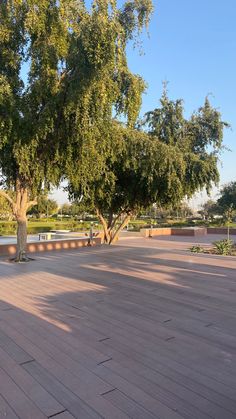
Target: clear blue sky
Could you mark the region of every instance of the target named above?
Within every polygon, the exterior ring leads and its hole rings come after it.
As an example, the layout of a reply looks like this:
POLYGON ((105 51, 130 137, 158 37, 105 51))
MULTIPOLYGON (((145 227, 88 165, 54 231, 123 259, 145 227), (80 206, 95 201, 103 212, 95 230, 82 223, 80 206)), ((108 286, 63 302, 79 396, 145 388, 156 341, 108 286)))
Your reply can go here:
MULTIPOLYGON (((144 55, 140 56, 139 51, 129 47, 128 57, 131 70, 141 75, 148 84, 148 89, 143 98, 142 114, 143 113, 156 107, 162 90, 162 81, 169 80, 168 90, 171 98, 183 98, 185 103, 186 115, 188 115, 202 104, 206 95, 212 92, 211 103, 220 110, 224 119, 231 124, 231 130, 225 131, 224 142, 231 152, 225 151, 222 157, 222 166, 220 170, 222 184, 236 179, 236 85, 235 81, 236 69, 236 0, 154 0, 155 11, 152 17, 149 29, 149 37, 143 35, 143 45, 144 55)), ((63 195, 56 194, 58 199, 63 203, 63 195)), ((201 198, 196 201, 200 202, 201 198)))

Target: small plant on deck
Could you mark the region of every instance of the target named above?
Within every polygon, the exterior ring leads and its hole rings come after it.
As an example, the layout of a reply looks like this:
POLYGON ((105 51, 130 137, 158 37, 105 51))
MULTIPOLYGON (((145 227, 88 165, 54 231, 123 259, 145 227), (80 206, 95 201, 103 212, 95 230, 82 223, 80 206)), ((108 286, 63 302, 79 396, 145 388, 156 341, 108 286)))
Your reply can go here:
POLYGON ((228 239, 224 239, 219 241, 214 242, 214 245, 216 249, 217 254, 224 255, 230 255, 232 253, 233 247, 233 241, 228 239))
POLYGON ((194 253, 203 253, 204 251, 203 247, 201 247, 198 243, 197 245, 193 245, 190 249, 191 252, 194 253))

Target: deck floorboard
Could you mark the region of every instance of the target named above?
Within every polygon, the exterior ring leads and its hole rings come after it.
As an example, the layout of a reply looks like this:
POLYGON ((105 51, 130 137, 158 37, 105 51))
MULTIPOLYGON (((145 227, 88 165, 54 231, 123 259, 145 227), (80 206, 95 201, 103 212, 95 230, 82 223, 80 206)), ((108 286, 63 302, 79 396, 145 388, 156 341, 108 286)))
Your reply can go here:
POLYGON ((34 261, 27 264, 14 264, 0 258, 0 419, 43 419, 47 418, 70 419, 74 418, 87 419, 154 419, 236 419, 236 258, 192 254, 187 251, 192 239, 181 238, 143 239, 130 237, 122 240, 115 246, 66 251, 37 255, 34 261))

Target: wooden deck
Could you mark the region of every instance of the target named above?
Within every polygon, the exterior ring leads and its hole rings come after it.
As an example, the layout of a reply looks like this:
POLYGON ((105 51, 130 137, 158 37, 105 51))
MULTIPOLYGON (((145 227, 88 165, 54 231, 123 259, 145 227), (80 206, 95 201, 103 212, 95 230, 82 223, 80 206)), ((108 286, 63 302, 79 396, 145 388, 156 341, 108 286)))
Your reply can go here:
POLYGON ((37 256, 36 260, 28 264, 15 265, 0 258, 0 418, 43 419, 101 418, 168 419, 236 419, 236 258, 230 258, 194 255, 183 250, 189 243, 173 237, 162 239, 123 239, 116 246, 66 251, 37 256))

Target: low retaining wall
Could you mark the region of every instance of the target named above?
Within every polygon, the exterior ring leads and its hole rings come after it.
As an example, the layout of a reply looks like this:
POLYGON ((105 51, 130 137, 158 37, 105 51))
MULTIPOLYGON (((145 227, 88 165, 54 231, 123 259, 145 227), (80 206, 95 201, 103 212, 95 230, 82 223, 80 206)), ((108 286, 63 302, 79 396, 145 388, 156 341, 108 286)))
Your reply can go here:
MULTIPOLYGON (((30 253, 45 252, 59 250, 66 250, 75 249, 88 246, 89 242, 89 238, 80 238, 78 239, 59 240, 47 241, 43 241, 32 243, 27 243, 27 252, 30 253)), ((16 244, 8 244, 4 245, 0 245, 0 256, 14 256, 16 252, 16 244)), ((101 238, 93 238, 93 245, 101 245, 101 238)))
MULTIPOLYGON (((210 234, 227 234, 228 230, 227 228, 223 227, 211 227, 207 228, 207 233, 210 234)), ((230 228, 230 234, 232 235, 236 235, 236 228, 230 228)))
POLYGON ((185 228, 171 228, 171 235, 186 236, 202 236, 207 234, 207 229, 205 228, 195 228, 191 229, 185 228))
POLYGON ((155 228, 151 229, 140 229, 140 232, 143 237, 150 237, 158 235, 171 235, 171 228, 155 228))
POLYGON ((141 229, 140 231, 142 236, 145 237, 161 236, 166 235, 171 236, 169 235, 182 236, 199 236, 206 235, 207 233, 207 229, 205 228, 192 228, 194 229, 188 228, 155 228, 151 229, 141 229))

